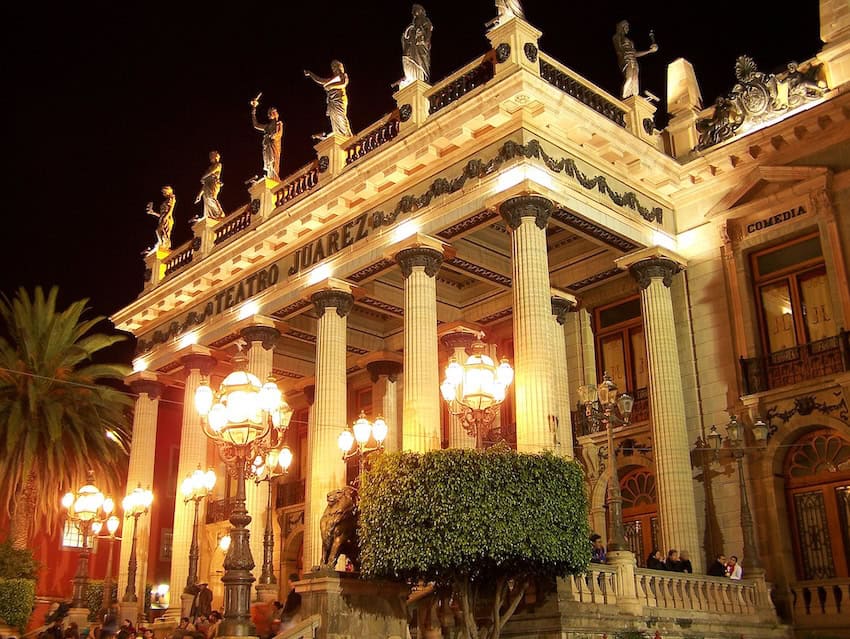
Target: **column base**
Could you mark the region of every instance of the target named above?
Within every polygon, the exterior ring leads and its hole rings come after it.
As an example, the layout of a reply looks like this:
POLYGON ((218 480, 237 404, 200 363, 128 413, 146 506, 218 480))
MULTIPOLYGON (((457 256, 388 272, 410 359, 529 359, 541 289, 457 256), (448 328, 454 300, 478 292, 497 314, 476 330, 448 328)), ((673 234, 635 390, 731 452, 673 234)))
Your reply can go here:
POLYGON ((404 584, 386 581, 360 579, 358 574, 324 570, 305 574, 303 580, 294 583, 295 590, 302 598, 299 618, 306 619, 312 615, 321 615, 322 622, 315 639, 325 639, 342 636, 383 637, 407 637, 407 617, 404 604, 409 588, 404 584))
POLYGON ((634 553, 629 550, 620 550, 616 551, 608 551, 606 557, 607 564, 615 568, 617 572, 617 578, 621 590, 618 594, 617 601, 618 609, 629 614, 639 616, 643 614, 643 603, 638 599, 635 582, 636 559, 634 553))
POLYGON ((139 602, 122 602, 124 601, 118 603, 119 613, 119 621, 125 619, 129 619, 136 623, 138 619, 139 611, 139 602))
POLYGON ((195 596, 189 593, 183 592, 180 597, 181 604, 180 609, 181 613, 180 617, 189 617, 195 596))
POLYGON ((264 603, 271 603, 277 599, 279 593, 278 584, 258 584, 256 587, 257 597, 257 601, 264 603))
POLYGON ((67 617, 67 623, 76 622, 79 628, 81 629, 89 625, 88 617, 91 611, 87 608, 70 608, 67 617))

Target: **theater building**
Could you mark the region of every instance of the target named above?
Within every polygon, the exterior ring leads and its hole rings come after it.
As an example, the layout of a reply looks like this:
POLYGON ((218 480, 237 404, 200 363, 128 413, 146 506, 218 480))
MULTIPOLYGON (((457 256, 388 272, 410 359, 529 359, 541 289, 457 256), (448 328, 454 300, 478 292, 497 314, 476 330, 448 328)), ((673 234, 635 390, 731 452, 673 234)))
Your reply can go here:
MULTIPOLYGON (((130 385, 137 394, 128 486, 153 486, 157 501, 138 527, 139 584, 170 585, 169 615, 178 615, 187 574, 193 512, 179 493, 180 481, 198 466, 220 469, 213 496, 201 505, 201 576, 221 603, 222 549, 233 486, 202 430, 193 397, 203 378, 217 387, 242 341, 253 373, 277 378, 294 413, 286 437, 295 459, 287 476, 249 489, 251 544, 259 578, 268 489, 272 489, 275 585, 257 596, 285 597, 291 573, 305 574, 320 562, 319 522, 328 493, 355 477, 337 447, 337 435, 362 412, 388 421, 387 450, 425 451, 443 447, 474 447, 475 441, 448 412, 438 390, 446 363, 480 331, 493 352, 512 361, 516 376, 497 423, 501 435, 520 452, 550 451, 579 460, 586 470, 592 529, 607 537, 607 435, 584 417, 577 388, 600 382, 605 372, 636 400, 629 424, 614 428, 615 447, 626 534, 638 566, 593 566, 597 579, 569 579, 558 588, 562 628, 588 633, 617 630, 618 614, 656 620, 662 636, 786 635, 779 624, 846 637, 850 594, 850 284, 850 11, 845 0, 820 0, 822 51, 786 70, 766 70, 744 57, 729 74, 730 95, 704 109, 692 65, 680 58, 668 67, 667 128, 653 126, 654 104, 640 96, 617 99, 539 49, 540 30, 516 17, 487 32, 492 49, 433 86, 417 81, 396 92, 397 109, 350 138, 331 137, 317 144, 315 161, 279 181, 263 180, 252 186, 245 204, 219 221, 199 220, 190 243, 147 256, 146 281, 137 300, 113 315, 116 326, 139 339, 130 385), (653 548, 688 550, 697 574, 666 576, 643 568, 653 548), (703 577, 710 559, 720 553, 742 557, 745 580, 736 583, 703 577), (740 448, 729 447, 727 426, 734 414, 744 441, 740 448), (753 522, 741 514, 745 499, 753 522)), ((119 593, 126 587, 129 544, 122 545, 119 593)), ((533 623, 533 611, 518 616, 517 623, 533 623)))

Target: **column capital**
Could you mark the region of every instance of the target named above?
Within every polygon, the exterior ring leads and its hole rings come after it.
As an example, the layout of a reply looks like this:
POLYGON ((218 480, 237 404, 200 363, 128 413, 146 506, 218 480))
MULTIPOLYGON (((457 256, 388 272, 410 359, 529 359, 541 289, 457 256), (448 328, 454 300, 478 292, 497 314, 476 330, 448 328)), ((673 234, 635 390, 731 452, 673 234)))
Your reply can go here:
POLYGON ((310 300, 314 305, 319 317, 323 317, 327 308, 334 308, 338 316, 342 317, 346 317, 353 307, 354 301, 354 297, 352 293, 347 291, 336 289, 326 289, 315 292, 310 296, 310 300))
POLYGON ((650 247, 629 254, 615 260, 615 264, 622 269, 628 269, 637 282, 641 289, 646 289, 653 279, 662 279, 664 286, 670 288, 673 276, 686 268, 687 264, 685 259, 673 252, 662 247, 650 247))
POLYGON ((551 298, 551 308, 552 314, 560 325, 564 325, 566 321, 566 314, 577 309, 577 301, 571 296, 567 297, 558 295, 553 295, 551 298))
POLYGON ((276 327, 256 324, 241 328, 240 335, 248 342, 249 346, 254 343, 260 343, 262 348, 267 351, 273 350, 281 333, 276 327))
POLYGON ((415 266, 423 266, 427 277, 434 277, 438 271, 443 261, 443 253, 431 247, 425 246, 419 246, 404 249, 395 254, 395 258, 401 269, 404 279, 408 278, 412 273, 415 266))
POLYGON ((212 355, 210 349, 196 345, 191 345, 179 353, 180 357, 180 361, 186 371, 195 370, 199 370, 203 376, 209 375, 216 365, 217 361, 212 355))
POLYGON ((510 198, 499 206, 499 211, 505 221, 512 230, 518 229, 523 217, 533 217, 538 228, 545 229, 555 206, 551 201, 541 196, 533 195, 523 195, 510 198))
POLYGON ((395 382, 403 367, 403 356, 399 353, 391 351, 375 351, 362 357, 357 360, 357 364, 362 368, 366 368, 370 375, 372 382, 375 383, 380 376, 386 376, 390 378, 390 381, 395 382))
POLYGON ((159 380, 158 376, 154 373, 145 371, 136 372, 125 378, 125 382, 135 394, 146 394, 152 400, 157 399, 161 396, 164 386, 159 380))

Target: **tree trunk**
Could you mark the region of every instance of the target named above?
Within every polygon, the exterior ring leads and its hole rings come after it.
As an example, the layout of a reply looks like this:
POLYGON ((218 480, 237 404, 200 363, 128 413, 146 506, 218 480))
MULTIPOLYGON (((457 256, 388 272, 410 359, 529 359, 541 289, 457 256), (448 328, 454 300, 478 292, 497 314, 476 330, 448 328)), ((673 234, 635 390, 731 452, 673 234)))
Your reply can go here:
POLYGON ((18 498, 15 502, 14 509, 11 517, 9 539, 14 550, 23 550, 27 548, 30 540, 30 533, 34 516, 37 491, 36 471, 33 466, 28 474, 18 498))

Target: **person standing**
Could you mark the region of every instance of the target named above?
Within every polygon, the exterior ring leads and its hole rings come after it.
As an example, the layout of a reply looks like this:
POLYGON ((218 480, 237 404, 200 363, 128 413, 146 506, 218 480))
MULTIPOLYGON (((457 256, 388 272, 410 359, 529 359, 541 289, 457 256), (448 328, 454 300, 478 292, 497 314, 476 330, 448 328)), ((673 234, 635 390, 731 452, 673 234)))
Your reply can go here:
POLYGON ((668 551, 667 557, 665 561, 665 569, 669 571, 678 572, 683 572, 678 550, 674 549, 668 551))
POLYGON ((682 550, 679 555, 680 565, 680 572, 683 572, 691 574, 693 573, 693 567, 689 557, 688 551, 682 550))
POLYGON ((597 533, 593 533, 590 538, 591 546, 591 563, 606 563, 606 551, 601 536, 597 533))
POLYGON ((742 580, 742 568, 738 561, 737 556, 731 556, 727 565, 727 575, 730 579, 737 580, 742 580))
POLYGON ((662 558, 662 554, 660 550, 655 547, 650 554, 647 559, 647 568, 655 570, 666 570, 664 562, 662 558))

